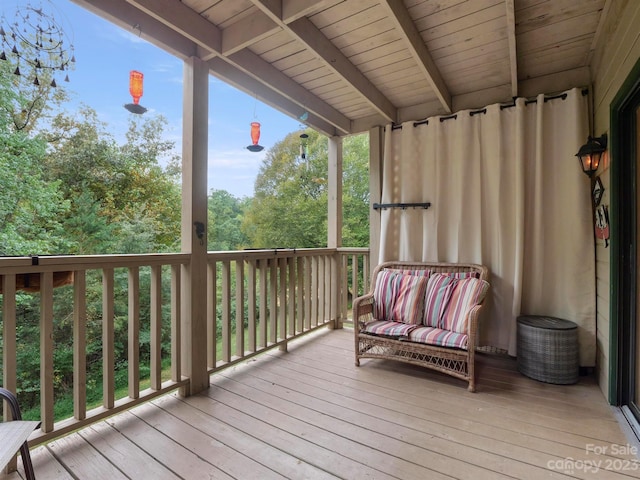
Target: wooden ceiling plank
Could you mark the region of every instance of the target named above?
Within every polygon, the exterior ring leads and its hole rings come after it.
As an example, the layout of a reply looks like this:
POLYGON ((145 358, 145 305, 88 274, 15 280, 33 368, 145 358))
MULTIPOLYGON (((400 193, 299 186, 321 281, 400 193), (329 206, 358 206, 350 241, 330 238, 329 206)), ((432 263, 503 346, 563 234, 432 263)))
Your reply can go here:
POLYGON ((452 106, 451 95, 425 43, 403 3, 392 0, 382 0, 381 5, 389 12, 389 19, 393 21, 396 27, 401 34, 407 45, 412 56, 421 70, 445 109, 448 113, 452 111, 452 106))
POLYGON ((342 53, 339 49, 332 44, 307 17, 302 17, 286 25, 282 19, 282 3, 277 0, 253 0, 256 6, 291 33, 303 44, 312 51, 332 70, 350 85, 377 110, 390 121, 394 121, 397 111, 395 107, 342 53))
POLYGON ((313 15, 313 14, 331 7, 337 3, 337 0, 282 0, 282 16, 281 18, 284 23, 290 23, 300 18, 313 15))
POLYGON ((231 25, 222 31, 222 55, 229 55, 256 43, 274 34, 281 30, 280 26, 262 12, 259 11, 231 25))
POLYGON ((283 96, 297 103, 305 109, 316 114, 320 117, 331 123, 343 133, 350 133, 351 124, 348 118, 288 77, 271 65, 263 61, 260 57, 246 48, 225 58, 241 70, 267 85, 273 86, 283 96))
MULTIPOLYGON (((258 11, 249 16, 243 18, 223 30, 222 43, 222 49, 223 55, 229 55, 258 42, 283 29, 273 19, 262 11, 258 11)), ((286 0, 282 2, 281 10, 282 20, 285 24, 296 20, 301 17, 311 15, 316 12, 335 2, 335 0, 326 0, 322 1, 310 0, 286 0)))
POLYGON ((515 28, 515 13, 514 0, 505 0, 506 11, 507 29, 508 53, 511 82, 511 93, 514 98, 518 96, 518 83, 516 39, 515 28))
POLYGON ((361 73, 336 46, 331 43, 309 19, 303 17, 288 25, 293 34, 304 44, 313 51, 325 62, 327 66, 340 76, 349 84, 378 111, 390 121, 395 121, 397 110, 393 104, 376 88, 374 84, 361 73))

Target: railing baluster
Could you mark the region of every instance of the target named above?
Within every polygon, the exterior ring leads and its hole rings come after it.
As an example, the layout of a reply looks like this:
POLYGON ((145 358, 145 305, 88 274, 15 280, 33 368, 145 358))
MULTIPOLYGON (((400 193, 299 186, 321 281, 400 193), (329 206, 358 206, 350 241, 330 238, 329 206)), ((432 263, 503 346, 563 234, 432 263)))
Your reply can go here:
POLYGON ((139 351, 140 339, 139 341, 140 323, 140 307, 139 266, 128 268, 128 393, 129 397, 134 399, 139 398, 140 386, 139 351))
POLYGON ((162 271, 160 265, 152 265, 151 270, 150 313, 150 374, 150 379, 151 389, 156 390, 161 389, 162 381, 162 366, 161 345, 162 323, 162 271))
POLYGON ((326 274, 326 257, 323 256, 319 258, 319 289, 318 293, 319 301, 319 314, 316 325, 325 323, 327 319, 327 284, 328 282, 326 274))
POLYGON ((226 261, 221 262, 222 270, 222 351, 222 361, 228 363, 231 359, 231 330, 230 326, 231 308, 231 285, 230 262, 225 260, 226 261))
POLYGON ((287 259, 288 263, 288 276, 287 280, 288 284, 288 337, 294 337, 296 333, 296 283, 296 277, 295 266, 296 260, 293 256, 287 259))
POLYGON ((114 272, 113 268, 103 268, 103 300, 102 323, 102 340, 103 362, 103 408, 110 409, 114 407, 115 386, 114 375, 115 360, 114 329, 114 272))
POLYGON ((53 381, 54 375, 53 310, 53 272, 44 272, 40 274, 40 301, 41 305, 40 332, 40 342, 41 340, 40 352, 41 412, 42 432, 49 432, 53 430, 54 424, 54 388, 53 381))
POLYGON ((272 345, 276 343, 278 334, 277 329, 278 310, 277 299, 277 265, 278 259, 274 258, 270 259, 269 284, 269 288, 270 306, 268 318, 269 328, 269 341, 272 345))
POLYGON ((312 288, 312 257, 304 257, 304 317, 303 323, 305 331, 311 329, 312 302, 313 293, 312 288))
POLYGON ((237 357, 243 357, 245 349, 244 346, 244 268, 242 259, 235 261, 236 284, 236 293, 235 297, 236 313, 235 323, 236 323, 235 333, 236 339, 235 353, 237 357))
POLYGON ((255 260, 249 260, 247 263, 248 272, 247 273, 247 284, 248 326, 248 351, 252 352, 256 351, 256 304, 256 264, 255 260))
POLYGON ((317 326, 318 314, 319 283, 318 282, 318 265, 319 261, 317 256, 313 256, 311 259, 311 293, 310 291, 311 299, 311 312, 310 327, 317 326))
MULTIPOLYGON (((278 311, 278 340, 287 340, 287 300, 286 296, 287 292, 286 285, 287 280, 286 279, 287 272, 286 265, 287 259, 283 257, 278 260, 279 272, 279 292, 278 296, 279 300, 278 311)), ((280 345, 280 350, 286 351, 286 342, 280 345)))
POLYGON ((207 300, 207 365, 209 369, 213 369, 216 367, 217 357, 217 270, 216 268, 217 264, 215 261, 208 264, 207 275, 209 291, 209 296, 207 300))
POLYGON ((171 265, 171 376, 174 383, 182 380, 181 347, 181 306, 180 302, 181 294, 181 272, 180 265, 171 265))
POLYGON ((341 297, 341 305, 340 318, 343 320, 347 318, 348 312, 348 298, 349 294, 348 273, 348 263, 349 257, 346 255, 340 255, 341 275, 340 281, 339 290, 341 297))
POLYGON ((305 277, 304 258, 299 256, 296 260, 296 303, 297 307, 296 320, 296 328, 297 332, 305 332, 305 327, 304 323, 305 317, 305 283, 305 277))
POLYGON ((264 259, 258 260, 259 276, 260 274, 259 282, 260 296, 259 319, 260 325, 259 348, 266 348, 268 341, 268 324, 267 317, 268 313, 267 309, 268 301, 268 287, 267 282, 268 264, 268 260, 264 259))
POLYGON ((73 330, 73 355, 74 369, 73 374, 74 418, 77 420, 84 420, 86 416, 87 405, 86 404, 86 338, 86 322, 87 318, 86 307, 86 273, 84 270, 74 271, 74 287, 73 330))
MULTIPOLYGON (((15 393, 17 389, 17 384, 16 380, 17 376, 17 349, 16 334, 17 330, 16 313, 16 274, 7 274, 2 276, 3 310, 3 387, 15 393)), ((4 421, 11 420, 10 409, 6 407, 6 401, 4 410, 4 421)))

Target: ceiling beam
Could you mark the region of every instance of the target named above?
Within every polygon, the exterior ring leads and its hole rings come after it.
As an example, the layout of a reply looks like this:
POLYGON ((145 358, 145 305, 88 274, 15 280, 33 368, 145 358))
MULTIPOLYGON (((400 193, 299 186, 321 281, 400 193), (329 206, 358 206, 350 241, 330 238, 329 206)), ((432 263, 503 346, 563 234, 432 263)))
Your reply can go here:
POLYGON ((514 0, 505 0, 507 25, 507 35, 509 55, 509 61, 511 85, 511 94, 513 98, 518 97, 518 85, 517 62, 517 51, 515 25, 515 13, 514 0))
MULTIPOLYGON (((302 112, 302 109, 294 102, 260 82, 254 78, 247 75, 236 67, 219 57, 211 60, 208 63, 211 73, 215 76, 249 94, 257 96, 261 101, 286 114, 293 116, 292 112, 302 112)), ((328 136, 334 136, 339 134, 334 125, 310 112, 304 123, 314 129, 328 136)))
POLYGON ((221 30, 187 6, 181 2, 173 0, 126 0, 140 10, 171 28, 185 37, 205 48, 217 53, 222 52, 222 35, 221 30))
POLYGON ((212 55, 223 57, 245 73, 279 93, 283 97, 289 98, 299 106, 295 110, 288 111, 290 115, 296 118, 306 111, 313 113, 335 126, 343 134, 351 133, 351 123, 349 119, 318 97, 312 94, 257 55, 246 49, 234 53, 228 56, 224 56, 222 50, 224 32, 218 27, 182 3, 174 0, 127 0, 132 4, 154 18, 173 28, 178 32, 187 37, 209 53, 200 56, 210 61, 212 55))
POLYGON ((402 39, 407 46, 410 53, 426 78, 437 97, 447 113, 452 113, 452 100, 451 95, 421 35, 403 2, 395 0, 383 0, 379 3, 387 13, 388 18, 393 22, 397 30, 401 35, 402 39))
POLYGON ((183 60, 197 54, 197 47, 193 42, 176 32, 172 29, 129 4, 124 0, 71 0, 77 5, 124 29, 129 31, 183 60))
POLYGON ((226 56, 235 53, 281 30, 281 27, 268 16, 259 11, 244 18, 224 29, 222 40, 222 54, 226 56))
POLYGON ((327 67, 355 89, 371 106, 389 121, 394 122, 397 117, 397 109, 373 84, 365 75, 360 72, 336 46, 328 39, 322 33, 308 18, 303 16, 288 24, 283 21, 283 4, 276 0, 252 0, 256 6, 287 30, 324 62, 327 67))
MULTIPOLYGON (((272 16, 266 15, 263 11, 259 10, 224 29, 223 34, 222 54, 226 56, 232 54, 282 30, 279 22, 274 21, 272 16)), ((311 15, 327 6, 334 4, 339 0, 286 0, 269 2, 271 12, 278 12, 278 19, 287 24, 305 16, 311 15)))
POLYGON ((312 112, 330 122, 344 134, 351 133, 351 121, 345 116, 323 101, 293 80, 249 50, 245 49, 227 57, 227 60, 249 75, 253 76, 269 86, 278 86, 277 90, 283 96, 297 103, 300 107, 298 117, 306 111, 312 112))

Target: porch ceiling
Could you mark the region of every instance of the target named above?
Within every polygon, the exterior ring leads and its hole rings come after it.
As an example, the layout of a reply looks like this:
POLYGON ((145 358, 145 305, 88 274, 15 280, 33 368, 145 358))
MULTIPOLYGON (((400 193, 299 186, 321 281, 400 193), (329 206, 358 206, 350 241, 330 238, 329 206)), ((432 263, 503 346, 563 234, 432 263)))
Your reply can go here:
POLYGON ((375 125, 414 120, 467 108, 476 108, 497 102, 509 102, 513 96, 529 96, 589 85, 591 80, 589 67, 606 11, 605 0, 494 0, 156 0, 72 0, 77 4, 127 29, 135 27, 142 37, 183 59, 195 56, 207 61, 212 74, 295 118, 305 118, 304 123, 328 135, 359 133, 375 125))

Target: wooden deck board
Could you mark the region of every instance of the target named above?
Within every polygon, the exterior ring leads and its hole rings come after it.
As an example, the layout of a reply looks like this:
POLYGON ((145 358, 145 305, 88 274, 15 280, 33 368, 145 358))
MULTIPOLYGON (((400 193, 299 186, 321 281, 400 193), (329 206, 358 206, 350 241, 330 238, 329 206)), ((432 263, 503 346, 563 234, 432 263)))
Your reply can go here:
MULTIPOLYGON (((274 350, 211 377, 211 388, 199 395, 183 399, 172 393, 32 451, 32 456, 37 478, 167 478, 318 479, 343 478, 402 479, 595 478, 618 480, 640 477, 640 467, 614 414, 592 377, 581 377, 577 385, 549 385, 521 376, 513 359, 483 354, 478 355, 478 393, 468 393, 465 382, 428 370, 396 362, 364 359, 360 368, 354 366, 352 329, 321 331, 301 341, 290 343, 288 353, 274 350), (584 466, 600 467, 596 475, 584 466)), ((22 478, 15 474, 1 478, 22 478)))

